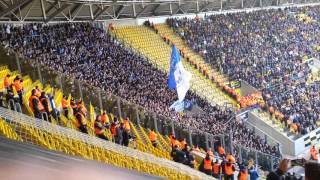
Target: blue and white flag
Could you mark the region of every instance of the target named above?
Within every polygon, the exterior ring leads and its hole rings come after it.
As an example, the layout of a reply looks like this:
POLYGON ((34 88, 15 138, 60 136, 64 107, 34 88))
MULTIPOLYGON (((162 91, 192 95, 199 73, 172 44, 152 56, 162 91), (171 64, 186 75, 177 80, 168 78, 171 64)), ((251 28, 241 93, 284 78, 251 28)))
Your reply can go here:
POLYGON ((172 50, 171 58, 170 63, 170 69, 168 83, 169 88, 178 90, 177 91, 178 97, 178 101, 181 102, 183 101, 186 94, 189 89, 190 85, 189 82, 191 80, 192 74, 187 71, 184 68, 181 61, 180 60, 180 56, 178 51, 175 45, 173 45, 172 50))

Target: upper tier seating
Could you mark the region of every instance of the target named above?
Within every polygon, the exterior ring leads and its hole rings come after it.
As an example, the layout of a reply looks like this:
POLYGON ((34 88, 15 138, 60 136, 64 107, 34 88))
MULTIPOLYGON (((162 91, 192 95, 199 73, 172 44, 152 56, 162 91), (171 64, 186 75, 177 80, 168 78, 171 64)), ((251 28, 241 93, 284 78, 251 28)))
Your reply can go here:
POLYGON ((248 13, 245 12, 207 16, 203 19, 169 19, 168 23, 186 42, 193 50, 203 54, 207 63, 225 73, 232 80, 242 79, 248 82, 253 86, 262 91, 263 98, 265 102, 260 104, 262 108, 268 111, 283 124, 283 127, 289 128, 296 133, 306 134, 319 126, 319 121, 320 105, 318 100, 320 87, 318 83, 319 77, 317 72, 309 68, 308 63, 308 58, 314 58, 319 59, 319 50, 320 38, 315 34, 320 30, 320 26, 318 22, 320 18, 319 14, 320 8, 318 5, 313 7, 307 7, 265 10, 255 11, 248 13))

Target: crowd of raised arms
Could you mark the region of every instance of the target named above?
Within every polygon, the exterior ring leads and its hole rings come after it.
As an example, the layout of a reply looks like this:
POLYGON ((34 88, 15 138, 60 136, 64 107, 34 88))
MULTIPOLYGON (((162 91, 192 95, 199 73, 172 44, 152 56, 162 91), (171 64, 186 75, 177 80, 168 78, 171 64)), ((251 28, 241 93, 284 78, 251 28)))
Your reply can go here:
MULTIPOLYGON (((131 102, 142 106, 150 110, 166 116, 185 127, 192 127, 213 134, 229 132, 228 128, 223 123, 229 119, 233 113, 218 106, 212 106, 206 101, 191 92, 187 94, 186 98, 191 100, 201 108, 205 113, 198 115, 186 115, 182 117, 178 116, 173 112, 169 110, 169 106, 177 99, 176 93, 167 87, 167 75, 158 70, 140 56, 129 50, 103 30, 95 27, 91 24, 81 23, 73 24, 60 24, 49 26, 44 26, 37 24, 33 24, 16 27, 12 27, 5 25, 1 26, 0 37, 3 46, 10 48, 26 58, 32 65, 36 61, 52 69, 71 76, 82 81, 101 88, 125 99, 131 102)), ((233 127, 233 141, 239 144, 270 154, 276 154, 277 148, 269 146, 262 138, 254 135, 254 132, 248 129, 242 124, 238 122, 233 122, 227 125, 233 127), (249 136, 243 136, 240 134, 246 134, 249 136)))
POLYGON ((318 73, 313 73, 306 62, 307 59, 312 58, 319 59, 320 31, 320 6, 310 7, 278 9, 215 15, 206 16, 202 18, 189 19, 185 18, 179 19, 169 19, 167 22, 186 42, 192 49, 203 54, 205 61, 229 76, 230 80, 244 80, 256 88, 262 91, 264 99, 266 103, 265 110, 277 111, 281 112, 280 118, 284 123, 295 124, 298 132, 304 134, 317 128, 317 121, 319 120, 320 106, 319 95, 320 86, 318 82, 318 73))

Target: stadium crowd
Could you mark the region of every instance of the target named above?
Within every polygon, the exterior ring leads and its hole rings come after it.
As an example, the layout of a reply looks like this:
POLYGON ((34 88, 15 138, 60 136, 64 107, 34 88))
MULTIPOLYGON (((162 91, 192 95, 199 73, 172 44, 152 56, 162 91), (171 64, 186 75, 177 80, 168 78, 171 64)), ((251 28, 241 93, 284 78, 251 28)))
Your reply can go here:
POLYGON ((256 88, 262 91, 265 102, 264 107, 272 113, 276 111, 281 112, 276 114, 287 125, 294 124, 295 131, 304 134, 316 129, 320 111, 319 107, 319 86, 316 81, 318 74, 313 74, 306 60, 311 57, 319 59, 319 50, 320 39, 318 35, 320 31, 320 26, 318 22, 320 18, 319 14, 320 10, 319 6, 313 7, 308 7, 262 10, 257 11, 212 15, 201 18, 190 19, 186 18, 176 19, 168 19, 167 23, 181 36, 192 49, 200 53, 210 65, 228 75, 231 80, 244 80, 256 88))
MULTIPOLYGON (((51 69, 70 76, 82 81, 101 88, 131 102, 142 106, 150 110, 166 116, 173 120, 180 122, 181 126, 186 127, 191 127, 214 134, 219 134, 228 131, 228 127, 224 126, 224 122, 232 116, 232 112, 223 108, 211 105, 206 101, 191 92, 187 94, 186 98, 191 100, 205 112, 204 114, 179 116, 175 113, 169 110, 169 106, 177 99, 176 93, 168 88, 166 82, 167 76, 163 73, 155 68, 139 55, 127 49, 120 43, 102 29, 98 28, 91 24, 87 23, 76 23, 74 24, 58 24, 49 26, 37 24, 31 24, 13 27, 6 25, 1 26, 0 37, 3 46, 14 50, 21 56, 26 58, 29 63, 36 65, 35 61, 50 68, 51 69)), ((236 126, 233 136, 234 142, 247 142, 243 145, 270 154, 277 154, 275 148, 269 146, 261 138, 256 136, 240 123, 233 122, 228 125, 232 127, 236 126), (249 136, 241 136, 242 132, 252 134, 249 136)))

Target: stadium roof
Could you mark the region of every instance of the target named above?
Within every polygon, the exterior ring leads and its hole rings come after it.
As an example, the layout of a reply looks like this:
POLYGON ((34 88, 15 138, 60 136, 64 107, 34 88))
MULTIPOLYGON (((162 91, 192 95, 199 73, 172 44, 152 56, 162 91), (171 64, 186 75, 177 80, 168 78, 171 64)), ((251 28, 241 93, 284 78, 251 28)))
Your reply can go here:
POLYGON ((155 16, 197 13, 213 11, 236 9, 256 7, 273 6, 280 4, 281 0, 124 0, 120 1, 114 0, 0 0, 0 21, 8 21, 23 22, 28 21, 49 22, 66 21, 64 22, 77 21, 92 21, 114 19, 134 18, 155 16))

